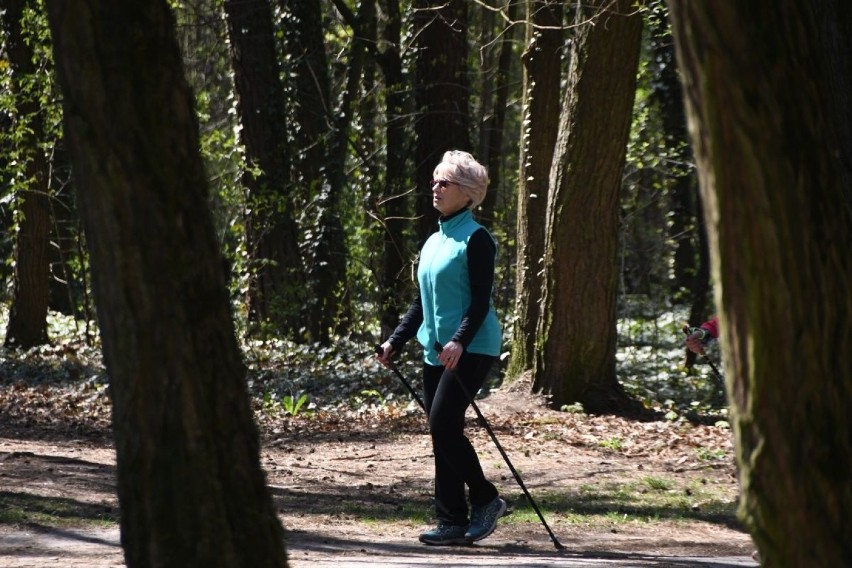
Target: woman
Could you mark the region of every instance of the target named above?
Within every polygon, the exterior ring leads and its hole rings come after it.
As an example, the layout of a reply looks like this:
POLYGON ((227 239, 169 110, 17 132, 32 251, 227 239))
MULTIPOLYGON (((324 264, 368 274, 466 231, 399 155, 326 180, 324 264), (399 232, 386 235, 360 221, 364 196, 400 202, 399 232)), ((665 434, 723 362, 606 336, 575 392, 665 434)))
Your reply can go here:
POLYGON ((491 302, 496 252, 496 245, 490 233, 473 219, 472 210, 484 200, 488 181, 487 169, 466 152, 448 151, 435 169, 431 185, 434 206, 441 214, 438 231, 429 238, 421 250, 418 269, 419 292, 394 332, 382 346, 381 363, 388 365, 393 354, 399 352, 405 342, 415 336, 424 348, 423 384, 435 459, 435 502, 438 526, 420 535, 420 542, 433 545, 467 544, 485 538, 494 531, 498 519, 505 513, 506 505, 494 485, 485 478, 478 456, 464 433, 464 419, 469 400, 458 382, 463 382, 466 392, 475 395, 482 386, 501 346, 501 329, 491 302), (465 485, 469 492, 470 514, 465 493, 465 485))

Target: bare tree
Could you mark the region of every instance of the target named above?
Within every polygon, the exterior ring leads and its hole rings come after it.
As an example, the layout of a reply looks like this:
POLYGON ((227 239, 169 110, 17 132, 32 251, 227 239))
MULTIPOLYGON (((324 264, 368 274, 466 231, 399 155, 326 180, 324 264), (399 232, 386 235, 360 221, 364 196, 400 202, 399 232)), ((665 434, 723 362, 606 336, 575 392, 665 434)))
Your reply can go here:
POLYGON ((852 396, 852 293, 852 75, 852 7, 844 0, 818 0, 744 3, 693 0, 669 2, 708 228, 717 305, 721 306, 721 334, 742 490, 740 514, 758 546, 765 567, 852 566, 852 423, 848 417, 852 396))
POLYGON ((249 405, 244 364, 234 335, 220 252, 207 203, 208 186, 199 151, 199 137, 192 96, 184 76, 170 8, 166 2, 118 3, 107 0, 47 3, 58 77, 64 96, 65 124, 91 256, 93 283, 112 400, 122 540, 128 567, 283 567, 287 565, 282 526, 276 516, 259 461, 259 441, 249 405))

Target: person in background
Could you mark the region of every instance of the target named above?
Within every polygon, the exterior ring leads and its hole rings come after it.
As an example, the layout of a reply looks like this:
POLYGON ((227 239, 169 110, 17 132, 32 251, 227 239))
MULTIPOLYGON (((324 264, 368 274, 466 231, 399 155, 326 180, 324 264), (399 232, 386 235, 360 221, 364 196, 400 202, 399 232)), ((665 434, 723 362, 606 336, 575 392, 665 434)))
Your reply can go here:
POLYGON ((465 413, 470 403, 459 382, 472 397, 479 391, 500 351, 502 339, 500 325, 491 300, 495 269, 496 245, 490 233, 473 218, 472 209, 483 202, 488 184, 487 170, 468 153, 456 150, 446 152, 434 170, 431 185, 433 205, 441 214, 438 231, 431 235, 421 250, 418 268, 418 293, 397 328, 382 345, 378 360, 389 367, 392 355, 400 351, 406 341, 416 336, 424 351, 423 379, 424 397, 435 458, 435 506, 438 525, 418 536, 421 542, 432 545, 468 544, 485 538, 495 530, 498 519, 506 512, 506 502, 500 497, 496 488, 485 476, 475 450, 464 433, 465 413), (436 342, 444 348, 438 352, 436 342))
POLYGON ((689 350, 698 354, 704 354, 704 348, 711 342, 718 339, 719 334, 718 329, 718 316, 713 316, 711 319, 703 323, 697 328, 691 328, 685 340, 686 345, 689 350))

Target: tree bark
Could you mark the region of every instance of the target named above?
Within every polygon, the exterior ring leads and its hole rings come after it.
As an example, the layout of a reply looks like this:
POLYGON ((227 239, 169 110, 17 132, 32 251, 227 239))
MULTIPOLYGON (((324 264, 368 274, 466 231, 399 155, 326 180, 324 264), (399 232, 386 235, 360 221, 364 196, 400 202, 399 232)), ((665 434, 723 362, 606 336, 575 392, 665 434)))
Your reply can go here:
MULTIPOLYGON (((330 345, 332 332, 339 321, 341 288, 345 279, 348 254, 342 216, 342 206, 346 184, 346 161, 348 153, 349 138, 356 103, 360 97, 362 72, 366 55, 366 39, 356 35, 350 47, 346 72, 346 83, 334 113, 325 164, 325 180, 315 201, 316 212, 312 230, 314 237, 308 246, 309 250, 307 272, 312 292, 308 307, 308 328, 311 339, 325 345, 330 345)), ((360 3, 356 18, 360 23, 374 17, 375 0, 367 0, 360 3)))
POLYGON ((321 3, 308 0, 280 0, 284 19, 284 47, 292 66, 292 96, 293 114, 296 125, 292 135, 294 147, 291 177, 301 188, 303 235, 301 243, 305 274, 306 297, 301 306, 301 321, 303 340, 328 342, 330 325, 337 314, 326 310, 336 310, 337 269, 343 262, 336 256, 344 253, 341 227, 326 225, 340 223, 337 210, 340 197, 332 187, 332 169, 330 163, 338 135, 338 123, 342 118, 335 118, 335 104, 331 90, 330 70, 323 37, 325 33, 321 3), (335 256, 334 265, 328 265, 330 256, 335 256), (313 208, 309 213, 304 210, 306 206, 313 208))
MULTIPOLYGON (((360 17, 351 11, 344 0, 334 0, 334 4, 341 16, 352 28, 355 35, 363 39, 366 52, 372 56, 381 70, 384 83, 385 121, 384 145, 386 154, 385 174, 380 191, 375 201, 375 211, 370 215, 378 222, 376 226, 382 242, 379 266, 375 269, 379 284, 380 326, 379 342, 389 336, 398 324, 400 311, 409 304, 405 301, 412 286, 404 280, 404 266, 414 255, 407 244, 410 240, 405 232, 411 212, 405 199, 410 143, 406 142, 407 124, 407 87, 403 73, 402 46, 402 17, 399 0, 384 0, 378 4, 380 14, 362 10, 360 17), (382 51, 377 48, 378 16, 382 19, 382 51)), ((373 148, 361 151, 368 155, 374 154, 373 148)), ((371 167, 366 164, 365 172, 371 167)))
MULTIPOLYGON (((71 166, 67 146, 64 140, 60 138, 54 141, 50 161, 50 201, 49 205, 50 225, 50 240, 53 244, 49 248, 50 262, 49 291, 49 309, 80 319, 84 317, 81 289, 81 279, 74 273, 86 269, 86 259, 77 255, 79 248, 78 241, 84 237, 78 230, 79 216, 76 210, 71 182, 71 166)), ((60 103, 58 95, 55 100, 58 107, 60 103)))
POLYGON ((305 285, 289 174, 289 150, 286 137, 287 123, 283 89, 275 46, 271 7, 268 0, 226 0, 224 5, 227 18, 231 57, 241 125, 240 138, 245 150, 245 172, 241 180, 247 191, 246 244, 248 255, 249 284, 246 298, 250 333, 263 323, 271 323, 284 334, 298 338, 305 285))
POLYGON ((509 102, 511 72, 516 57, 514 34, 516 26, 515 22, 520 2, 509 0, 506 7, 506 16, 511 23, 501 31, 497 44, 499 48, 499 56, 492 86, 491 81, 485 82, 493 91, 493 95, 483 89, 482 97, 491 99, 490 109, 482 122, 481 133, 481 146, 486 149, 479 158, 482 164, 486 164, 489 174, 489 188, 484 200, 477 212, 478 220, 488 228, 492 225, 499 192, 502 188, 501 167, 505 159, 503 146, 506 118, 509 102))
POLYGON ((563 10, 561 0, 528 0, 526 7, 528 24, 526 32, 526 49, 522 59, 524 67, 524 92, 517 214, 516 287, 511 353, 507 375, 514 378, 533 367, 536 339, 536 329, 539 317, 543 278, 544 234, 549 177, 558 131, 558 122, 551 119, 559 113, 563 39, 563 10))
POLYGON ((402 36, 402 17, 398 0, 386 0, 383 11, 386 21, 383 27, 386 47, 379 59, 385 86, 386 144, 387 160, 382 204, 380 211, 383 222, 382 262, 380 267, 381 321, 380 342, 391 335, 398 322, 400 313, 408 306, 404 299, 410 296, 404 292, 412 289, 410 282, 406 281, 405 268, 416 255, 411 251, 410 240, 405 232, 411 208, 402 196, 408 175, 407 168, 410 164, 409 153, 410 144, 406 141, 407 125, 406 83, 404 79, 401 42, 402 36))
POLYGON ((417 237, 421 243, 435 230, 438 214, 432 205, 432 193, 429 184, 433 171, 445 151, 455 149, 471 151, 468 64, 467 23, 467 2, 463 0, 415 0, 413 21, 416 52, 415 67, 415 101, 417 114, 415 123, 416 145, 415 149, 417 237))
POLYGON ((852 295, 848 289, 852 278, 852 75, 852 7, 844 0, 733 3, 694 0, 669 3, 707 222, 726 373, 741 484, 740 515, 757 544, 765 567, 852 566, 852 423, 848 417, 852 397, 852 295))
MULTIPOLYGON (((682 297, 685 291, 692 291, 695 283, 698 258, 696 243, 700 229, 697 225, 697 214, 696 203, 698 199, 697 176, 687 165, 694 161, 688 142, 688 136, 682 90, 680 84, 668 18, 661 18, 651 31, 654 57, 660 70, 654 85, 653 96, 659 106, 663 129, 665 134, 666 152, 682 166, 674 166, 669 209, 671 213, 668 234, 674 245, 673 264, 671 268, 672 276, 670 285, 674 298, 682 297)), ((703 287, 706 294, 707 286, 706 282, 703 287)))
POLYGON ((122 540, 128 567, 287 566, 284 539, 259 463, 259 441, 250 410, 243 366, 230 315, 222 261, 206 201, 208 189, 201 158, 193 100, 183 74, 171 11, 166 2, 118 3, 107 0, 47 3, 59 82, 64 96, 65 124, 91 256, 93 281, 112 400, 122 540))
POLYGON ((618 219, 619 195, 634 98, 642 24, 641 14, 634 12, 631 0, 620 0, 614 3, 594 2, 576 10, 577 28, 571 50, 571 62, 550 181, 545 230, 544 290, 534 373, 534 390, 550 395, 553 406, 580 402, 588 412, 622 412, 628 401, 615 376, 618 219), (604 3, 611 8, 599 10, 604 3))
POLYGON ((4 343, 7 347, 29 348, 48 343, 47 322, 49 299, 49 277, 50 269, 49 246, 50 222, 49 185, 49 163, 44 150, 39 147, 44 133, 44 121, 36 93, 24 85, 36 73, 33 48, 24 39, 22 32, 22 20, 25 9, 35 9, 35 4, 24 0, 10 0, 5 3, 5 13, 1 14, 4 38, 12 74, 12 87, 16 102, 17 126, 23 133, 19 149, 23 152, 19 158, 24 162, 24 179, 17 181, 15 190, 20 219, 15 241, 14 288, 4 343))

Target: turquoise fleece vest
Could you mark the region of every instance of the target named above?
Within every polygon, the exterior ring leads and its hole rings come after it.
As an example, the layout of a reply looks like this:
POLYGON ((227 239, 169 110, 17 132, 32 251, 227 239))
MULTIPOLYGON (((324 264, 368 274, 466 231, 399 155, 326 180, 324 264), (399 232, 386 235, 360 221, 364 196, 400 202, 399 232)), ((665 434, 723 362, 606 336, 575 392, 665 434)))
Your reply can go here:
MULTIPOLYGON (((418 269, 418 277, 424 318, 416 337, 424 349, 424 360, 428 365, 440 365, 434 345, 436 341, 443 345, 450 341, 457 330, 471 302, 471 293, 467 259, 467 246, 470 236, 482 226, 475 221, 469 209, 446 221, 439 221, 439 230, 428 239, 421 251, 418 269)), ((481 326, 466 349, 467 352, 494 356, 499 356, 501 344, 501 328, 495 311, 492 305, 481 326)))

